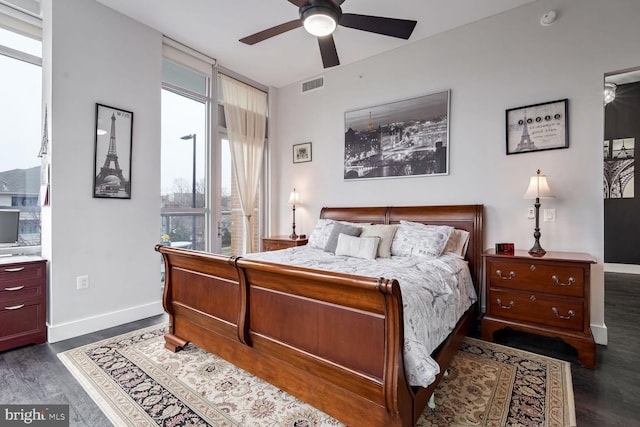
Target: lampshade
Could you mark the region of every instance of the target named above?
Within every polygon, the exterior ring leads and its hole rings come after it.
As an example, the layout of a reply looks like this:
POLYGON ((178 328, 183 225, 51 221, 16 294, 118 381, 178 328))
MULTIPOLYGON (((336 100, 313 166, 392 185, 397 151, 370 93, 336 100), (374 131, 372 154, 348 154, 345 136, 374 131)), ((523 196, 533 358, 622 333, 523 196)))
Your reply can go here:
POLYGON ((311 34, 319 37, 326 36, 333 33, 341 16, 341 10, 330 0, 309 0, 305 5, 300 8, 300 14, 305 30, 311 34))
POLYGON ((617 88, 616 84, 615 84, 611 82, 605 82, 604 93, 604 99, 605 105, 611 102, 615 99, 616 95, 616 88, 617 88))
POLYGON ((555 197, 551 191, 547 181, 546 175, 540 175, 540 170, 538 170, 536 175, 531 177, 530 180, 529 185, 523 197, 523 198, 527 199, 546 198, 551 198, 555 197))
POLYGON ((296 192, 294 188, 290 195, 288 202, 289 205, 299 205, 299 193, 296 192))

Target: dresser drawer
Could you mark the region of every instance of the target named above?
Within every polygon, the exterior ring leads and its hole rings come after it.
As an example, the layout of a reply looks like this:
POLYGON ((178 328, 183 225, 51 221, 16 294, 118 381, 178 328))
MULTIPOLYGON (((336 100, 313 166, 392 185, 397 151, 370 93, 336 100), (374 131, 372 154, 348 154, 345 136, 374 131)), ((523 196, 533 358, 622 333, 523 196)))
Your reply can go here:
POLYGON ((33 303, 15 304, 0 304, 0 341, 12 339, 23 335, 44 334, 45 324, 44 314, 45 316, 44 304, 40 302, 31 302, 33 303))
POLYGON ((11 265, 0 265, 0 283, 5 286, 8 283, 13 283, 17 281, 27 281, 44 279, 46 274, 44 261, 34 263, 19 265, 15 264, 11 265))
POLYGON ((487 273, 489 281, 488 286, 548 293, 570 296, 583 297, 584 293, 585 272, 583 268, 569 265, 562 265, 557 263, 529 262, 525 260, 519 260, 489 259, 487 263, 487 273))
MULTIPOLYGON (((43 280, 37 281, 19 281, 5 282, 0 282, 0 304, 13 301, 38 298, 42 298, 45 284, 43 280)), ((3 308, 1 304, 0 309, 3 308)))
POLYGON ((582 331, 584 327, 584 301, 579 298, 564 298, 530 292, 519 292, 511 290, 495 289, 490 289, 487 301, 489 313, 493 316, 508 319, 518 320, 571 330, 582 331))

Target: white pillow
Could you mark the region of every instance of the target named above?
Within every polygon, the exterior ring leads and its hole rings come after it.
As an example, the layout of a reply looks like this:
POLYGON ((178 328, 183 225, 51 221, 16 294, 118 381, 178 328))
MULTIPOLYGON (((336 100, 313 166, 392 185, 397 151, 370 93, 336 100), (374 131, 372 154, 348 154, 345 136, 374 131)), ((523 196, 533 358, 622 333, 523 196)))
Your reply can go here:
POLYGON ((458 229, 454 229, 451 234, 443 251, 445 253, 453 253, 463 258, 466 256, 468 244, 470 233, 465 230, 458 229))
POLYGON ((437 225, 429 225, 401 220, 400 224, 394 237, 391 248, 391 255, 398 256, 421 256, 431 258, 440 257, 454 227, 437 225))
POLYGON ((399 225, 369 224, 371 225, 364 225, 360 237, 366 237, 377 236, 381 238, 378 247, 377 257, 384 258, 389 258, 391 255, 391 246, 393 239, 399 225))
POLYGON ((381 238, 377 236, 365 237, 356 237, 340 233, 338 239, 335 254, 367 259, 375 259, 378 247, 381 238))
POLYGON ((336 221, 329 219, 319 219, 316 224, 310 236, 307 245, 313 248, 324 250, 334 225, 336 221))

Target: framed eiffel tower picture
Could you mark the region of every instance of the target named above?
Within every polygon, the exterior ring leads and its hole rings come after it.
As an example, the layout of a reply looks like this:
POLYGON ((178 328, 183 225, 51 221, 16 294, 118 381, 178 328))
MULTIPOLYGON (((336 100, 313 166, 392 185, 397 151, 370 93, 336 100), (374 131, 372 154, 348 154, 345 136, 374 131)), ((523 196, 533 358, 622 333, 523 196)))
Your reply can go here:
POLYGON ((132 112, 96 103, 96 110, 94 165, 93 198, 127 199, 131 199, 131 167, 133 116, 132 112))
POLYGON ((513 154, 546 150, 564 148, 569 148, 568 105, 568 99, 554 101, 506 110, 506 155, 513 154))

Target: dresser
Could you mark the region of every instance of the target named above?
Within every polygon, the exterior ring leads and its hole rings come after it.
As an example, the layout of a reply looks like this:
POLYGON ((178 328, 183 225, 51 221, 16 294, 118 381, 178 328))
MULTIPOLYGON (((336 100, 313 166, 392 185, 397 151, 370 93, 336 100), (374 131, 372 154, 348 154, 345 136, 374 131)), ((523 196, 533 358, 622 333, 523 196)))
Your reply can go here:
POLYGON ((35 256, 14 256, 0 258, 0 351, 32 343, 43 343, 47 341, 46 317, 46 260, 35 256))
POLYGON ((489 341, 493 341, 495 331, 505 328, 547 336, 560 338, 577 350, 580 364, 591 369, 595 368, 595 344, 590 327, 590 266, 596 261, 586 253, 548 252, 542 257, 535 257, 522 250, 518 250, 512 255, 496 254, 494 250, 488 250, 483 255, 485 263, 486 311, 481 324, 482 338, 489 341))
POLYGON ((262 251, 270 251, 284 249, 292 247, 306 245, 308 241, 308 238, 304 238, 292 239, 287 236, 273 236, 265 238, 262 238, 262 251))

